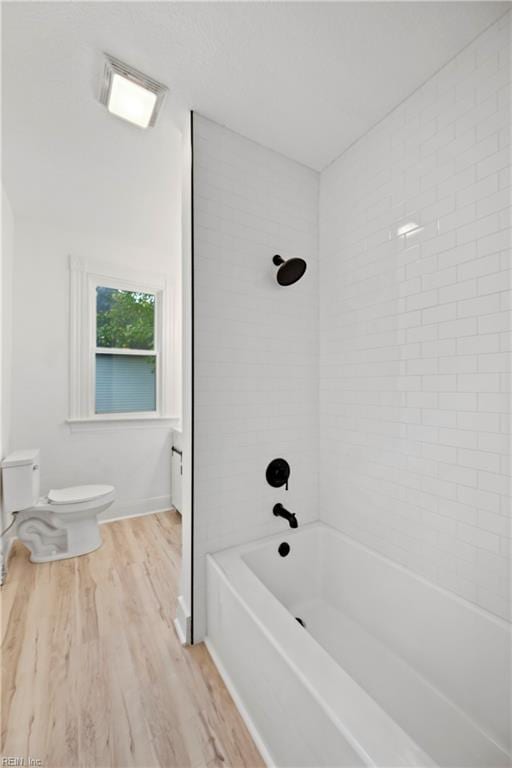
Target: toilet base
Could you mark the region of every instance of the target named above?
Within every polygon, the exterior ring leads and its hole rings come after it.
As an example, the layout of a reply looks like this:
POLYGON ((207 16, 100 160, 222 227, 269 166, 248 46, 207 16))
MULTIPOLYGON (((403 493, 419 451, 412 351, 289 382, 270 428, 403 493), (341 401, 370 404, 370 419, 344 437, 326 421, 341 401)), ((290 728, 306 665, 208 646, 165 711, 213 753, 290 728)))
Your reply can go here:
POLYGON ((38 513, 34 508, 20 514, 16 528, 17 537, 26 545, 30 552, 30 561, 34 563, 45 563, 85 555, 101 547, 102 540, 97 518, 97 514, 62 515, 43 512, 38 513))
MULTIPOLYGON (((85 551, 71 553, 67 552, 45 556, 37 556, 31 551, 29 561, 35 564, 57 561, 85 555, 93 552, 102 547, 103 542, 101 540, 97 545, 92 548, 85 551)), ((30 546, 26 545, 30 551, 30 546)))

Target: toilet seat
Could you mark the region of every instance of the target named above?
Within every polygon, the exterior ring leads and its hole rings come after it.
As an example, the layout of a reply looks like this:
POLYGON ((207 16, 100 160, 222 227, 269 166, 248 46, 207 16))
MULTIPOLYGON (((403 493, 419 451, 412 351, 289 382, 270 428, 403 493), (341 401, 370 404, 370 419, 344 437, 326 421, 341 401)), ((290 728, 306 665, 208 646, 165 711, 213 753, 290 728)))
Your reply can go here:
POLYGON ((48 492, 48 500, 51 505, 67 505, 78 504, 98 500, 113 493, 114 489, 113 486, 105 485, 84 485, 58 489, 53 489, 48 492))

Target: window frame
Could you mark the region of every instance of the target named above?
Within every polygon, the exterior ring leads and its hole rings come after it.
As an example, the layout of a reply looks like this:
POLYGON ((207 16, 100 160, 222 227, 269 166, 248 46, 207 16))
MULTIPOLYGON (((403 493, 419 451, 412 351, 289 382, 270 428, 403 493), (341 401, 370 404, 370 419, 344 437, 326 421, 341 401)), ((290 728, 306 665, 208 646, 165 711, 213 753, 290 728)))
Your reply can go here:
POLYGON ((111 417, 116 414, 128 418, 157 416, 161 413, 160 400, 162 393, 161 370, 161 315, 162 291, 144 289, 128 281, 117 278, 98 279, 98 277, 93 275, 90 284, 91 299, 93 303, 91 309, 92 327, 91 334, 94 344, 91 350, 92 359, 90 363, 93 375, 92 388, 93 401, 91 407, 95 416, 111 417), (98 354, 146 356, 155 356, 155 401, 156 407, 153 411, 113 412, 96 413, 96 358, 98 354), (98 287, 103 287, 132 292, 147 293, 155 296, 153 338, 153 349, 149 350, 97 347, 97 291, 98 287))
POLYGON ((169 341, 172 335, 169 323, 171 318, 168 286, 165 276, 125 270, 113 265, 85 262, 75 257, 70 257, 70 402, 68 422, 97 422, 150 421, 174 418, 169 415, 170 357, 169 341), (103 354, 134 354, 147 356, 154 355, 156 360, 155 392, 156 410, 150 411, 96 413, 96 352, 103 354), (137 350, 96 347, 96 332, 97 316, 96 291, 98 287, 104 287, 153 294, 155 299, 154 350, 137 350))

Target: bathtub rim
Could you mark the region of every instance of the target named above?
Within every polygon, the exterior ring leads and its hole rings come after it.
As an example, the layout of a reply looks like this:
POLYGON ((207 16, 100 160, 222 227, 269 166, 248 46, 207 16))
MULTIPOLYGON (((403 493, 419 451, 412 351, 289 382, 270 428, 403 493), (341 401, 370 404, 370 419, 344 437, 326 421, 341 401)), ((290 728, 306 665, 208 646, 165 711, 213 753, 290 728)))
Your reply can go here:
MULTIPOLYGON (((395 561, 383 554, 345 533, 322 521, 314 521, 300 526, 296 529, 268 535, 244 544, 230 546, 208 554, 222 563, 229 554, 239 553, 241 560, 247 554, 272 542, 298 536, 304 532, 308 532, 315 529, 328 531, 346 543, 373 557, 401 573, 408 576, 439 593, 445 597, 465 607, 485 619, 489 620, 512 636, 512 622, 436 583, 406 566, 395 561)), ((245 565, 251 570, 250 566, 244 561, 245 565)))

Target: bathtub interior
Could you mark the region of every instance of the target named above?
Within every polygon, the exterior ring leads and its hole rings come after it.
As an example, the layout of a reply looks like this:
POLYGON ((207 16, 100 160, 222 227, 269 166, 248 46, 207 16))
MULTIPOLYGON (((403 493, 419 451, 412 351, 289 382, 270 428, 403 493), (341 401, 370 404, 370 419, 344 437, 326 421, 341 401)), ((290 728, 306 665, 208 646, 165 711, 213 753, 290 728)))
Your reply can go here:
POLYGON ((290 610, 296 605, 306 602, 314 602, 320 598, 323 590, 324 578, 321 560, 323 546, 323 532, 320 526, 314 524, 305 527, 295 533, 288 533, 248 548, 242 555, 242 559, 258 578, 277 599, 290 610), (289 555, 282 557, 279 553, 279 548, 281 543, 287 543, 290 547, 289 555))
POLYGON ((277 538, 244 552, 241 559, 284 607, 306 624, 305 630, 298 623, 297 631, 307 631, 329 654, 440 766, 510 766, 510 634, 505 623, 438 588, 324 525, 314 525, 284 537, 291 547, 286 558, 279 557, 277 538))

